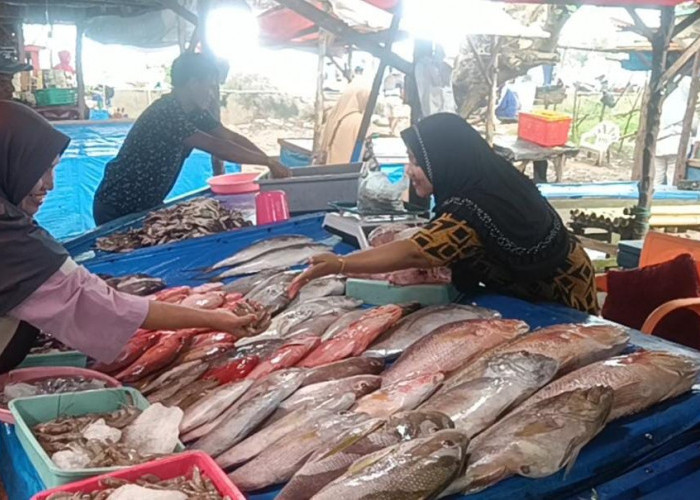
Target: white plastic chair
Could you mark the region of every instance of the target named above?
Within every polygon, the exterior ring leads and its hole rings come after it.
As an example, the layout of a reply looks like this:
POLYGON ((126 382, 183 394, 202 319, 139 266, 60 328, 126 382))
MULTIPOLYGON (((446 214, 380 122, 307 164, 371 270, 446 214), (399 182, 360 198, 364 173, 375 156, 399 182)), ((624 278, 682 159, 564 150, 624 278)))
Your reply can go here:
POLYGON ((592 154, 596 154, 596 166, 600 166, 604 156, 606 159, 606 163, 610 163, 610 154, 611 146, 620 140, 621 135, 619 126, 611 122, 603 121, 597 125, 592 129, 581 136, 580 145, 580 149, 587 153, 588 158, 592 154))

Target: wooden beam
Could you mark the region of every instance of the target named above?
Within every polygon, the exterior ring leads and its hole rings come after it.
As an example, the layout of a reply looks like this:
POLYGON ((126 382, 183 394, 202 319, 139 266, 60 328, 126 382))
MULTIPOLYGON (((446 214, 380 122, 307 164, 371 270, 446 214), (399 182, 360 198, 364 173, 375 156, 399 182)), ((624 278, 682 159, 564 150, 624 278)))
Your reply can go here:
POLYGON ((659 81, 658 84, 659 89, 663 89, 676 75, 678 75, 685 65, 688 64, 698 51, 700 51, 700 36, 698 36, 684 51, 672 65, 664 72, 659 81))
POLYGON ((85 90, 83 68, 83 53, 84 23, 81 21, 76 24, 75 64, 77 91, 77 103, 79 115, 81 120, 85 119, 86 104, 85 103, 85 90))
POLYGON ((626 7, 626 9, 633 21, 636 29, 634 31, 638 33, 646 38, 651 41, 654 36, 654 33, 643 21, 639 15, 634 7, 626 7))
POLYGON ((673 36, 674 38, 691 26, 700 19, 700 7, 692 13, 686 17, 681 21, 674 27, 673 36))
POLYGON ((312 157, 315 161, 320 159, 319 164, 326 164, 326 158, 322 158, 321 144, 321 138, 323 130, 324 104, 324 89, 323 89, 325 70, 326 55, 331 36, 328 32, 322 31, 319 34, 317 73, 316 92, 314 108, 314 129, 312 157))
POLYGON ((489 86, 493 85, 492 84, 491 77, 488 71, 481 58, 481 56, 475 46, 471 38, 471 36, 467 36, 467 42, 471 51, 474 55, 479 70, 489 86))
POLYGON ((371 53, 376 57, 386 59, 388 65, 392 66, 407 74, 412 73, 412 64, 399 56, 386 47, 367 39, 361 34, 356 31, 339 19, 327 13, 304 0, 276 0, 281 4, 315 23, 320 27, 336 36, 339 40, 351 42, 359 48, 371 53))
POLYGON ((700 52, 696 52, 693 65, 687 105, 683 121, 682 129, 676 163, 674 185, 677 185, 680 180, 685 179, 687 164, 688 150, 690 139, 692 124, 695 114, 695 110, 698 100, 698 94, 700 90, 700 52))
MULTIPOLYGON (((383 76, 388 65, 388 59, 385 54, 380 60, 379 66, 375 75, 369 98, 366 107, 364 111, 362 120, 351 159, 351 161, 360 161, 362 149, 370 123, 373 112, 376 106, 378 96, 383 80, 383 76)), ((392 47, 401 19, 401 11, 397 10, 393 15, 391 24, 386 36, 385 47, 391 52, 392 47)))
POLYGON ((498 87, 498 74, 499 54, 501 47, 501 43, 498 36, 493 36, 491 46, 491 55, 489 67, 489 79, 490 88, 485 127, 485 138, 489 145, 493 147, 493 143, 495 132, 495 115, 498 87))
POLYGON ((199 21, 197 15, 186 8, 177 1, 179 0, 159 0, 160 4, 176 13, 180 17, 191 23, 192 25, 197 26, 199 21))

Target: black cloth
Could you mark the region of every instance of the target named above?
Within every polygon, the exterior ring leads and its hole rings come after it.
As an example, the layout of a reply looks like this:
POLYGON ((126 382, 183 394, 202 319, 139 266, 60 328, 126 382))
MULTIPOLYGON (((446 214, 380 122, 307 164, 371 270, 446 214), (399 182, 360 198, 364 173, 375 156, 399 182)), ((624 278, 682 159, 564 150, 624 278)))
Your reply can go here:
POLYGON ((447 213, 465 222, 475 230, 487 251, 498 261, 508 268, 516 280, 525 282, 545 279, 553 275, 566 258, 569 248, 568 233, 561 219, 532 182, 492 149, 474 128, 456 114, 440 113, 425 118, 412 127, 402 132, 402 138, 433 185, 437 216, 447 213))
POLYGON ((28 297, 59 269, 68 257, 68 253, 51 235, 37 225, 31 217, 20 208, 20 204, 51 166, 54 159, 63 153, 70 140, 67 136, 56 130, 41 116, 26 106, 8 101, 0 101, 0 316, 4 316, 28 297))
POLYGON ((96 192, 94 205, 97 213, 109 214, 112 218, 95 220, 99 225, 122 216, 150 209, 161 204, 176 182, 185 160, 193 149, 184 145, 184 140, 198 131, 210 132, 221 124, 207 111, 203 110, 185 112, 173 94, 168 94, 157 100, 146 109, 135 122, 128 134, 116 158, 110 161, 105 168, 105 175, 96 192))
POLYGON ((3 374, 17 367, 25 358, 29 354, 34 342, 39 334, 39 330, 26 322, 20 320, 19 324, 10 341, 2 352, 0 352, 0 374, 3 374))

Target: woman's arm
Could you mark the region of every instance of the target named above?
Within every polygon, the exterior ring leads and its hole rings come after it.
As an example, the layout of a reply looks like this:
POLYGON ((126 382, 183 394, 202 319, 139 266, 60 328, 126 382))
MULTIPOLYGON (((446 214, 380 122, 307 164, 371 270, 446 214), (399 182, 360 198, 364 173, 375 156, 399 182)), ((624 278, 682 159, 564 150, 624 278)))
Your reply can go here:
POLYGON ((145 320, 141 323, 141 328, 152 330, 174 330, 188 328, 206 328, 233 333, 239 333, 241 328, 249 324, 256 318, 253 314, 241 317, 231 312, 224 310, 216 310, 212 311, 190 308, 172 304, 153 301, 149 301, 147 314, 145 320))
POLYGON ((339 257, 334 254, 321 254, 310 259, 311 266, 293 281, 290 287, 290 296, 296 296, 300 288, 311 280, 326 275, 339 273, 352 274, 368 274, 389 272, 409 268, 429 268, 435 266, 421 252, 418 246, 411 240, 400 240, 343 257, 339 257))

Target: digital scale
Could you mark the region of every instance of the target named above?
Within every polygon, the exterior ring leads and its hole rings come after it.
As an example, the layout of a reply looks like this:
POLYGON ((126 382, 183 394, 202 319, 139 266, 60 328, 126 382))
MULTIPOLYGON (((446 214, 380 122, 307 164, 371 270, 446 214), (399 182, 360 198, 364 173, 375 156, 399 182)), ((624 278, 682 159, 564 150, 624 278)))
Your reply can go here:
POLYGON ((368 235, 379 226, 391 223, 401 223, 410 226, 422 226, 429 221, 424 216, 426 209, 405 204, 405 211, 394 211, 390 210, 379 212, 360 212, 355 205, 340 203, 333 203, 332 205, 339 212, 330 212, 324 217, 323 226, 325 230, 341 237, 345 243, 354 245, 361 249, 366 249, 371 247, 368 241, 368 235))

